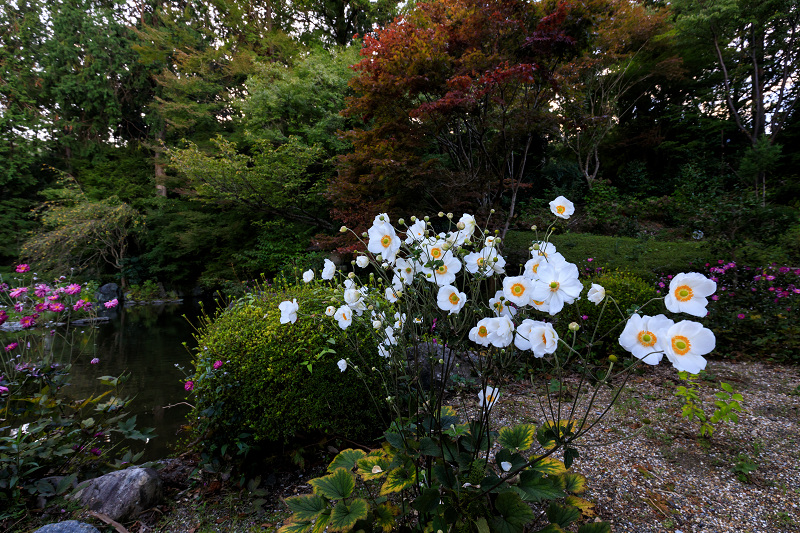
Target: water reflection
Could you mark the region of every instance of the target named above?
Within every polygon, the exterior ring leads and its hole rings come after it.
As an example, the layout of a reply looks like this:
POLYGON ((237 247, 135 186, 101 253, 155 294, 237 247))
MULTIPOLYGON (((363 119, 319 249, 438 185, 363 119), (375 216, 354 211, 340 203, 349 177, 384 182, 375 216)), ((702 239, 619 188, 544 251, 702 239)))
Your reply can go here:
MULTIPOLYGON (((118 376, 126 371, 132 375, 124 387, 123 396, 136 397, 129 407, 130 414, 137 414, 137 427, 154 427, 158 437, 148 443, 143 460, 149 460, 167 457, 174 449, 170 447, 180 438, 177 434, 190 408, 182 404, 165 410, 165 406, 179 404, 187 397, 181 382, 184 374, 176 365, 190 372, 191 351, 196 345, 192 336, 202 309, 200 301, 186 301, 182 303, 127 307, 102 312, 110 321, 93 326, 77 327, 75 340, 86 339, 93 344, 78 355, 79 346, 74 347, 70 390, 65 391, 71 398, 84 398, 101 391, 99 376, 118 376), (93 358, 100 360, 92 365, 93 358)), ((210 314, 213 303, 205 302, 206 308, 210 314)))

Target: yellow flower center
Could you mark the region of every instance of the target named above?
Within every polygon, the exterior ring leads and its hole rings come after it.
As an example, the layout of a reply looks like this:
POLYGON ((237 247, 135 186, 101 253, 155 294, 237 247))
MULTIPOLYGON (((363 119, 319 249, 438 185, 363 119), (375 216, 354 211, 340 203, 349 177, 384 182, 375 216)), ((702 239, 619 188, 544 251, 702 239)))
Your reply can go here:
POLYGON ((488 394, 486 399, 486 403, 490 405, 493 403, 494 403, 496 397, 495 394, 491 393, 493 394, 488 394))
POLYGON ((656 343, 657 339, 656 335, 649 331, 640 331, 638 335, 638 340, 640 344, 646 347, 652 347, 656 343))
POLYGON ((690 341, 686 336, 677 335, 672 338, 671 343, 674 352, 679 355, 682 356, 689 352, 691 345, 690 341))
POLYGON ((555 281, 552 281, 549 285, 551 292, 557 292, 560 286, 559 282, 555 281))
POLYGON ((343 320, 347 320, 348 319, 347 314, 343 312, 341 316, 343 320))
POLYGON ((484 326, 480 326, 478 330, 478 336, 483 337, 489 336, 488 335, 488 331, 486 327, 484 326))
POLYGON ((483 257, 479 257, 476 262, 479 267, 483 267, 485 260, 483 257))
POLYGON ((460 299, 458 295, 454 292, 448 296, 448 300, 449 300, 451 304, 456 305, 459 303, 460 299))
POLYGON ((558 205, 556 208, 557 213, 560 214, 564 214, 566 208, 562 205, 558 205))
POLYGON ((439 248, 432 248, 430 252, 430 256, 434 259, 439 259, 442 255, 442 250, 439 248))
POLYGON ((685 302, 691 300, 693 296, 693 292, 692 288, 687 285, 683 285, 678 287, 677 287, 674 293, 676 299, 681 302, 685 302))
POLYGON ((380 241, 383 247, 387 248, 391 245, 392 241, 392 237, 389 235, 384 235, 381 239, 380 241))
POLYGON ((545 345, 547 341, 545 333, 543 333, 542 336, 542 341, 545 345))
POLYGON ((532 271, 535 275, 538 271, 539 263, 537 263, 532 266, 532 271))
POLYGON ((525 286, 520 283, 516 283, 511 286, 511 292, 514 296, 519 297, 523 295, 525 291, 525 286))
POLYGON ((540 306, 544 305, 544 301, 540 301, 532 300, 532 301, 535 305, 540 306))
POLYGON ((448 269, 446 265, 442 265, 436 269, 436 271, 439 275, 443 275, 446 274, 448 269))

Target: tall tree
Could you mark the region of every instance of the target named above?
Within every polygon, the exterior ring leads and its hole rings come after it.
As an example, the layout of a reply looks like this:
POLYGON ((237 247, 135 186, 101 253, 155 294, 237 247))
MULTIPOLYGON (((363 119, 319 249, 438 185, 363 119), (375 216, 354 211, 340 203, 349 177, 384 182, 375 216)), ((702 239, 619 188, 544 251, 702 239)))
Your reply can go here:
POLYGON ((713 92, 706 105, 709 114, 720 113, 723 109, 749 143, 752 149, 748 167, 755 173, 756 185, 764 200, 766 195, 766 170, 775 155, 779 141, 786 121, 796 107, 800 93, 800 3, 796 0, 678 0, 670 4, 675 13, 677 27, 689 46, 703 50, 712 55, 715 63, 715 71, 706 79, 713 80, 713 92))

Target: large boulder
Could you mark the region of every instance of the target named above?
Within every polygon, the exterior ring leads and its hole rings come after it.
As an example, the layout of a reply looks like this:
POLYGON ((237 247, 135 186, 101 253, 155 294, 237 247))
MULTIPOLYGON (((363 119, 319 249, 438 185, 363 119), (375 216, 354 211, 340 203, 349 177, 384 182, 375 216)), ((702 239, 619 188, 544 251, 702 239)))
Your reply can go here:
POLYGON ((80 522, 76 520, 70 520, 56 523, 48 524, 36 530, 34 533, 100 533, 100 531, 92 525, 80 522))
POLYGON ((162 483, 156 471, 151 468, 132 467, 127 469, 110 473, 82 483, 72 498, 88 509, 108 516, 113 520, 122 522, 134 519, 143 511, 152 507, 158 503, 162 496, 162 483))
POLYGON ((95 298, 100 304, 110 301, 114 299, 121 299, 122 295, 120 287, 115 283, 108 283, 98 288, 95 294, 95 298))

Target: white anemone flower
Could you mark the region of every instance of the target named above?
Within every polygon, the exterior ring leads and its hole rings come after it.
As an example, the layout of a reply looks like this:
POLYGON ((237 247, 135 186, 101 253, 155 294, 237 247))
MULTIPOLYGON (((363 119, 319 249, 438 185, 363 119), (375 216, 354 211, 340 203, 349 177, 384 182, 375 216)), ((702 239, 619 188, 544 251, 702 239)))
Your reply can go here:
POLYGON ((424 265, 432 261, 443 260, 446 255, 453 255, 448 252, 449 246, 447 242, 443 239, 437 239, 428 239, 423 246, 423 252, 420 260, 424 265))
POLYGON ((696 322, 685 320, 675 324, 668 329, 663 342, 665 355, 678 371, 686 371, 693 374, 697 374, 706 367, 707 360, 702 356, 714 350, 716 342, 713 332, 696 322))
POLYGON ((707 297, 712 295, 716 290, 716 283, 699 273, 679 273, 671 280, 668 293, 665 297, 664 304, 669 311, 677 313, 681 312, 700 317, 706 316, 707 312, 706 307, 708 303, 707 297))
POLYGON ((523 276, 533 280, 539 279, 538 270, 539 266, 543 264, 549 264, 555 268, 559 268, 567 264, 567 262, 563 255, 557 252, 551 252, 546 255, 548 256, 536 254, 529 260, 525 263, 523 276))
POLYGON ((548 258, 553 254, 557 253, 557 249, 553 243, 544 241, 538 241, 533 243, 534 249, 530 251, 532 257, 542 256, 548 258))
POLYGON ((297 312, 299 309, 299 305, 296 299, 290 301, 289 300, 281 302, 279 305, 279 309, 281 312, 280 324, 295 323, 297 320, 297 312))
POLYGON ((507 305, 505 297, 502 290, 498 290, 495 294, 494 297, 489 299, 489 304, 497 316, 506 316, 510 318, 517 314, 517 309, 512 306, 507 305))
POLYGON ((459 229, 456 235, 455 243, 459 245, 463 244, 465 241, 470 239, 473 235, 477 226, 474 216, 464 213, 457 223, 457 227, 463 224, 463 229, 459 229))
POLYGON ((407 245, 411 245, 415 242, 420 243, 424 241, 426 237, 426 223, 422 220, 418 220, 414 224, 407 229, 405 242, 407 245))
POLYGON ((490 346, 490 340, 489 336, 491 324, 491 318, 483 318, 478 322, 476 326, 471 329, 469 333, 469 339, 479 345, 486 347, 490 346))
POLYGON ((362 311, 367 308, 364 303, 363 298, 364 294, 358 289, 353 287, 344 290, 344 299, 346 304, 352 309, 356 311, 362 311))
POLYGON ((311 282, 314 278, 315 275, 313 270, 309 270, 305 271, 303 274, 303 280, 306 284, 307 283, 311 282))
POLYGON ((540 321, 525 319, 517 329, 517 333, 514 342, 519 349, 532 351, 535 357, 540 358, 547 354, 551 354, 555 352, 557 348, 559 338, 557 333, 551 324, 540 321))
POLYGON ((382 344, 378 346, 378 355, 384 358, 389 358, 391 357, 391 353, 390 349, 386 346, 382 344))
POLYGON ((327 316, 331 317, 335 314, 336 310, 337 309, 333 306, 328 306, 325 312, 327 316))
POLYGON ((324 259, 324 266, 320 277, 324 280, 332 280, 336 271, 336 267, 334 263, 328 259, 324 259))
POLYGON ((462 265, 460 261, 451 254, 447 253, 440 259, 441 263, 434 268, 423 267, 422 269, 425 274, 431 274, 431 277, 426 277, 429 281, 434 282, 440 286, 450 285, 455 281, 457 273, 461 271, 462 265))
POLYGON ((566 263, 558 268, 549 264, 540 266, 538 270, 539 280, 534 282, 534 289, 531 295, 531 300, 541 301, 549 306, 549 314, 554 315, 560 312, 565 304, 572 304, 580 295, 584 285, 578 280, 579 274, 577 267, 570 263, 566 263))
POLYGON ((495 246, 496 242, 495 242, 497 238, 494 236, 487 236, 484 242, 484 246, 490 247, 491 246, 495 246))
POLYGON ((504 269, 506 262, 504 258, 500 256, 496 248, 487 246, 480 250, 469 254, 464 257, 465 268, 469 273, 474 274, 478 273, 486 275, 488 277, 496 273, 500 274, 504 273, 504 269))
POLYGON ((396 338, 394 334, 394 329, 392 326, 388 326, 384 329, 385 337, 383 344, 390 346, 394 346, 398 343, 396 338))
POLYGON ((532 281, 522 276, 507 276, 503 281, 503 294, 505 298, 519 307, 525 306, 529 304, 534 290, 534 285, 532 281))
POLYGON ((556 216, 563 219, 568 219, 575 211, 574 204, 563 196, 558 196, 555 200, 551 201, 549 205, 552 213, 556 216))
POLYGON ((369 260, 367 256, 358 256, 356 260, 356 265, 361 268, 366 268, 369 264, 369 260))
POLYGON ((598 306, 604 299, 606 295, 605 289, 601 285, 592 283, 587 295, 588 300, 598 306))
POLYGON ((500 393, 498 388, 487 386, 484 391, 480 391, 478 395, 481 408, 482 408, 488 411, 496 404, 499 398, 500 393))
POLYGON ((489 340, 492 345, 499 348, 503 348, 508 346, 513 342, 514 334, 514 325, 510 318, 506 316, 502 316, 500 317, 494 317, 489 319, 489 340))
POLYGON ((367 247, 368 251, 376 255, 381 255, 382 259, 390 264, 394 262, 401 245, 401 241, 397 235, 394 229, 389 222, 389 217, 385 213, 376 216, 373 225, 368 231, 368 235, 369 239, 367 247))
POLYGON ((353 310, 347 305, 343 305, 336 310, 335 315, 339 326, 342 330, 346 330, 352 322, 353 314, 353 310))
POLYGON ((619 344, 633 355, 648 365, 656 365, 662 360, 667 330, 674 325, 673 321, 663 315, 652 316, 632 314, 619 338, 619 344))
POLYGON ((466 294, 458 291, 456 288, 451 285, 447 285, 440 287, 440 288, 437 294, 437 303, 439 308, 451 314, 457 314, 464 306, 467 300, 466 294))
POLYGON ((396 275, 405 285, 409 285, 413 282, 414 276, 418 270, 416 263, 412 260, 403 258, 397 258, 394 265, 394 271, 396 275))
POLYGON ((337 363, 337 365, 340 370, 340 372, 344 372, 346 370, 347 366, 347 361, 344 359, 340 359, 337 363))
POLYGON ((406 315, 405 313, 395 312, 394 316, 395 320, 394 327, 399 330, 401 330, 406 320, 406 315))
POLYGON ((397 303, 398 299, 402 294, 402 291, 398 289, 394 286, 390 286, 385 289, 385 299, 392 303, 397 303))

